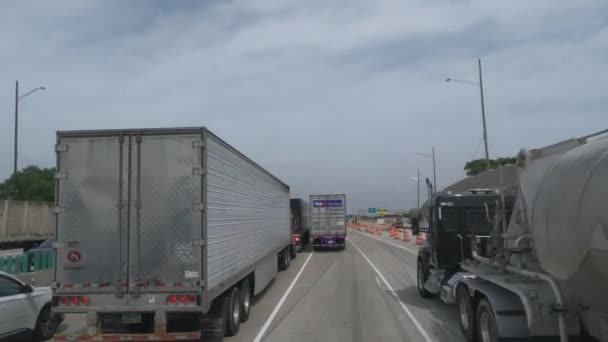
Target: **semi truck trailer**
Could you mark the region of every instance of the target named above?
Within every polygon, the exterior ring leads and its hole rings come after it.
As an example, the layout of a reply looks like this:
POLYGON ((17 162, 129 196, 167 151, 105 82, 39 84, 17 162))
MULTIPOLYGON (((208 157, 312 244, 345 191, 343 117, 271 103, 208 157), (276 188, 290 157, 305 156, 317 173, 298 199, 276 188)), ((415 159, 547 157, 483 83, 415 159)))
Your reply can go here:
POLYGON ((345 249, 346 243, 346 196, 343 194, 338 194, 334 195, 310 195, 311 229, 311 237, 313 244, 313 249, 329 248, 334 249, 345 249))
POLYGON ((221 338, 238 333, 240 324, 248 320, 252 296, 261 292, 277 274, 278 269, 286 269, 290 262, 289 186, 205 128, 185 128, 67 131, 57 133, 56 220, 55 264, 53 290, 53 311, 60 313, 85 313, 86 325, 82 330, 57 335, 55 340, 191 340, 207 337, 221 338))
POLYGON ((466 341, 494 342, 499 341, 608 341, 608 230, 606 226, 608 215, 605 204, 608 200, 608 183, 605 178, 608 171, 608 141, 603 132, 568 140, 539 149, 520 151, 517 164, 521 166, 518 188, 513 191, 497 186, 498 191, 480 190, 459 194, 441 194, 433 198, 431 210, 432 218, 427 245, 419 251, 417 273, 418 292, 424 297, 439 296, 443 302, 456 304, 460 326, 466 341))

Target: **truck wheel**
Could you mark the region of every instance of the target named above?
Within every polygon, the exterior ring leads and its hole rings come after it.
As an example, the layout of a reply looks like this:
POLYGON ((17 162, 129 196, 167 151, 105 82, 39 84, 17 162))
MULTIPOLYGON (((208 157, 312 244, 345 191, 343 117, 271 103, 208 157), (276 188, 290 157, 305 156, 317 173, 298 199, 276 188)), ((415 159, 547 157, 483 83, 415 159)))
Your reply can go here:
POLYGON ((291 245, 289 249, 290 249, 290 253, 291 259, 295 259, 297 255, 297 246, 295 245, 291 245))
POLYGON ((472 302, 468 289, 466 285, 461 285, 457 287, 456 296, 456 304, 459 311, 459 319, 460 327, 466 342, 472 342, 476 341, 475 332, 476 334, 475 320, 472 302))
POLYGON ((245 322, 248 320, 251 306, 251 288, 249 279, 245 279, 242 283, 241 288, 241 322, 245 322))
POLYGON ((489 301, 485 298, 480 300, 477 310, 477 322, 478 342, 498 342, 497 325, 493 310, 489 301))
POLYGON ((239 288, 236 286, 230 290, 228 309, 226 319, 226 336, 233 336, 237 334, 239 330, 241 319, 241 303, 240 292, 239 288))
POLYGON ((279 270, 284 271, 288 269, 290 265, 290 257, 289 248, 288 248, 284 250, 279 254, 279 270))
POLYGON ((431 297, 431 293, 427 291, 424 287, 424 285, 427 279, 427 273, 424 269, 422 262, 423 261, 418 261, 417 264, 417 288, 419 293, 421 297, 426 298, 427 298, 431 297))

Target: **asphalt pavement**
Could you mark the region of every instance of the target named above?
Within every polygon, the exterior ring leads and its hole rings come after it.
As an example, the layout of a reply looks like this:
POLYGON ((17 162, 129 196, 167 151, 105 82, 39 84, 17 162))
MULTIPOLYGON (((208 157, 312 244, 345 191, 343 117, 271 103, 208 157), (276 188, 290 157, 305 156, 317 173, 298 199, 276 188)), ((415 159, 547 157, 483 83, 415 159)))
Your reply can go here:
MULTIPOLYGON (((390 238, 385 230, 382 236, 349 229, 347 246, 345 251, 315 251, 309 250, 299 253, 288 270, 280 273, 267 289, 255 298, 249 320, 240 326, 240 332, 234 337, 225 338, 226 342, 255 341, 277 342, 282 341, 302 342, 315 341, 423 341, 464 342, 458 324, 455 306, 443 304, 438 298, 424 299, 418 295, 416 287, 416 254, 418 247, 414 241, 408 242, 390 238)), ((84 324, 83 318, 78 316, 68 317, 60 330, 68 331, 84 324)))

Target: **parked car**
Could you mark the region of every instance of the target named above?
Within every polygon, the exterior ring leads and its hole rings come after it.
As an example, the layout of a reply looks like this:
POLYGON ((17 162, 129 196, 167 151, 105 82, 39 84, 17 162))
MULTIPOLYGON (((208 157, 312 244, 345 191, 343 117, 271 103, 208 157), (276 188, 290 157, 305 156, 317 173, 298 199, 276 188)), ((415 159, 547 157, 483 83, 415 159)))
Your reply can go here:
POLYGON ((52 293, 50 287, 34 287, 21 281, 9 274, 0 271, 0 340, 20 336, 30 336, 30 340, 46 340, 52 338, 63 319, 63 315, 52 313, 51 308, 52 293))

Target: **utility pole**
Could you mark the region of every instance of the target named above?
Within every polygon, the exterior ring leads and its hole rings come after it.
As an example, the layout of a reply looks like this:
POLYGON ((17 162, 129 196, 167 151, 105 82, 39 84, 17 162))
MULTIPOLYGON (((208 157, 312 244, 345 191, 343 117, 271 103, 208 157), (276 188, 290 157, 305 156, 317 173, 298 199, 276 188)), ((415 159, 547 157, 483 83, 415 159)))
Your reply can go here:
POLYGON ((484 96, 483 87, 482 72, 481 59, 478 59, 479 81, 480 95, 483 126, 483 137, 484 141, 485 153, 486 164, 487 170, 490 170, 490 164, 488 148, 487 129, 486 124, 485 111, 484 96))
POLYGON ((436 172, 435 155, 434 145, 432 148, 432 152, 433 170, 433 176, 434 192, 435 194, 437 193, 437 189, 436 172))
POLYGON ((14 149, 13 172, 13 176, 16 176, 17 171, 18 155, 18 113, 19 91, 19 84, 17 79, 15 86, 15 102, 14 125, 14 149))
POLYGON ((417 176, 417 208, 420 209, 420 169, 418 169, 417 176))

